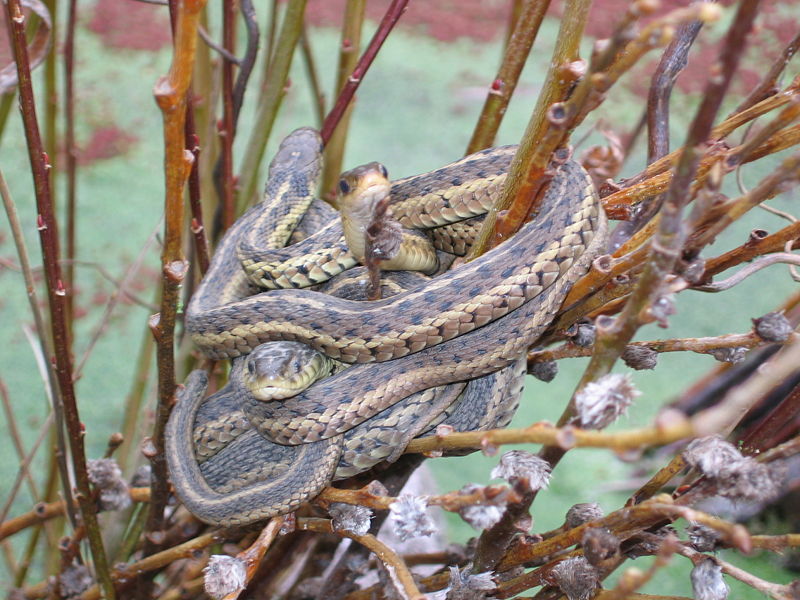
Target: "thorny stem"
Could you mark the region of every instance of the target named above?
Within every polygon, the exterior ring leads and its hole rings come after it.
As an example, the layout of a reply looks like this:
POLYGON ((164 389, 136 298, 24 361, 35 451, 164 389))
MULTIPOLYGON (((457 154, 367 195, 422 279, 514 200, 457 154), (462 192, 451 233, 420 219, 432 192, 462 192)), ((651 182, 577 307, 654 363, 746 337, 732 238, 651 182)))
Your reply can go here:
POLYGON ((353 70, 344 87, 341 91, 332 109, 324 121, 321 131, 321 136, 323 140, 323 144, 327 144, 353 97, 362 80, 384 42, 406 9, 409 0, 392 0, 368 46, 353 70))
POLYGON ((537 36, 541 24, 551 0, 525 0, 514 4, 519 10, 512 22, 513 27, 508 27, 511 34, 508 39, 503 60, 496 76, 489 88, 486 99, 465 154, 471 154, 492 145, 532 46, 537 36))
POLYGON ((184 212, 183 195, 186 181, 192 166, 193 154, 185 148, 185 122, 187 99, 196 48, 198 22, 205 0, 186 0, 177 4, 175 15, 175 35, 173 60, 168 74, 158 80, 154 88, 154 95, 163 115, 165 159, 165 227, 162 254, 162 291, 160 313, 151 319, 151 327, 156 338, 158 375, 158 403, 153 431, 146 451, 152 467, 151 481, 152 495, 145 532, 144 556, 152 554, 162 544, 163 512, 168 497, 166 462, 164 454, 164 429, 175 397, 174 328, 180 287, 187 269, 182 249, 182 236, 184 212))
MULTIPOLYGON (((547 184, 543 177, 551 151, 536 152, 538 144, 544 145, 551 149, 556 148, 543 137, 550 127, 546 117, 552 104, 564 100, 577 75, 574 65, 579 55, 579 47, 591 3, 587 0, 570 0, 566 5, 551 63, 544 86, 519 148, 510 167, 503 193, 487 216, 471 252, 471 256, 478 256, 501 241, 509 233, 502 230, 497 220, 502 211, 509 211, 513 206, 518 214, 502 213, 503 219, 521 224, 528 211, 528 206, 514 200, 518 197, 534 200, 547 184), (526 212, 521 218, 519 212, 526 212)), ((516 521, 527 513, 534 496, 530 493, 523 501, 508 506, 501 520, 491 528, 483 532, 479 538, 474 561, 475 572, 482 572, 493 569, 502 557, 509 542, 516 534, 516 521)))
MULTIPOLYGON (((669 153, 669 102, 674 84, 679 74, 686 66, 689 51, 703 24, 700 20, 681 25, 664 53, 654 74, 648 96, 646 115, 648 135, 648 164, 669 153)), ((656 196, 646 204, 638 206, 633 219, 620 223, 614 231, 609 246, 611 250, 615 250, 626 239, 652 217, 661 205, 656 196)))
POLYGON ((564 101, 576 80, 581 74, 582 66, 579 60, 579 47, 591 3, 587 0, 570 0, 566 5, 549 70, 532 116, 510 167, 502 195, 487 214, 478 237, 471 250, 470 257, 476 257, 503 241, 515 231, 514 227, 524 222, 532 207, 537 205, 549 180, 544 175, 552 153, 562 140, 562 131, 549 120, 550 108, 553 104, 564 101))
MULTIPOLYGON (((742 347, 753 348, 764 342, 753 332, 742 334, 728 334, 710 337, 688 338, 632 342, 628 347, 647 348, 657 352, 675 352, 688 351, 700 353, 707 353, 713 349, 742 347)), ((566 358, 585 357, 591 355, 592 349, 576 345, 571 343, 567 343, 557 348, 532 352, 528 354, 528 365, 538 362, 558 360, 566 358)))
POLYGON ((107 598, 113 600, 115 593, 109 574, 109 568, 91 494, 84 447, 84 431, 79 416, 73 383, 69 334, 67 325, 65 295, 72 292, 64 288, 59 262, 58 229, 50 192, 48 159, 43 149, 38 125, 25 36, 25 20, 19 0, 7 0, 5 5, 18 77, 19 97, 34 184, 38 215, 40 235, 50 311, 55 366, 63 407, 83 524, 86 528, 97 577, 107 598))
MULTIPOLYGON (((652 243, 649 257, 639 281, 620 315, 611 323, 605 322, 597 324, 597 339, 593 356, 577 387, 578 391, 588 383, 609 372, 612 366, 641 324, 651 318, 644 312, 652 305, 660 291, 663 280, 671 271, 684 241, 685 233, 682 228, 683 207, 689 201, 689 190, 697 170, 703 143, 711 134, 712 124, 740 58, 746 39, 758 10, 759 1, 741 3, 719 56, 719 74, 709 80, 702 102, 690 127, 686 142, 664 200, 657 233, 652 243)), ((574 408, 574 397, 559 423, 563 424, 572 416, 574 408)))
POLYGON ((609 88, 646 52, 669 41, 670 24, 691 19, 714 20, 718 12, 696 5, 675 11, 645 27, 634 40, 630 40, 633 23, 648 10, 646 2, 634 2, 618 24, 612 37, 601 51, 596 52, 586 73, 583 61, 578 61, 578 44, 581 38, 588 4, 577 2, 566 7, 561 29, 545 86, 516 155, 512 161, 502 194, 489 212, 469 256, 473 259, 513 235, 536 211, 552 176, 548 169, 551 161, 562 162, 570 156, 566 145, 572 132, 603 99, 609 88))

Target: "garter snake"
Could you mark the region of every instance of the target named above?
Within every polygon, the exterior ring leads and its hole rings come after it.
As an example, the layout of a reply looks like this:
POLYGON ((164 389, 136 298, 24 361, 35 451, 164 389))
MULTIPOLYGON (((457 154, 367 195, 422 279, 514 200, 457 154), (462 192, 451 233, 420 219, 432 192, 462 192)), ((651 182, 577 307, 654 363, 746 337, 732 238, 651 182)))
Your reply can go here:
MULTIPOLYGON (((330 439, 297 446, 286 446, 275 444, 260 436, 241 410, 241 399, 231 384, 203 401, 206 374, 197 370, 187 380, 167 428, 168 458, 175 488, 184 503, 198 518, 217 525, 242 525, 290 511, 314 496, 332 481, 356 475, 385 460, 394 461, 414 437, 431 434, 438 425, 447 425, 455 431, 482 430, 507 426, 517 407, 525 374, 526 361, 524 357, 507 368, 467 383, 458 383, 422 391, 404 399, 344 434, 330 439)), ((269 373, 291 384, 300 363, 310 364, 321 359, 305 346, 292 342, 274 342, 260 345, 250 356, 261 354, 256 360, 260 371, 269 373)), ((327 290, 352 297, 363 296, 363 287, 357 284, 363 273, 356 273, 327 290)), ((236 358, 230 380, 246 377, 248 360, 236 358)), ((411 279, 393 276, 388 285, 402 288, 411 279)))
MULTIPOLYGON (((221 244, 209 274, 187 309, 187 327, 203 351, 216 358, 246 354, 265 340, 299 340, 343 362, 379 362, 373 365, 359 364, 318 383, 296 397, 280 401, 263 402, 248 396, 235 379, 231 384, 249 421, 267 441, 298 445, 298 453, 325 453, 342 441, 344 434, 417 392, 453 382, 476 378, 513 364, 538 337, 553 318, 572 283, 585 272, 604 244, 606 221, 588 176, 577 164, 569 162, 559 167, 536 220, 526 225, 514 238, 477 260, 460 267, 415 290, 365 306, 303 290, 280 290, 248 296, 256 291, 239 267, 236 251, 237 235, 249 229, 264 227, 264 206, 254 207, 243 216, 221 244)), ((304 174, 306 186, 299 185, 299 194, 312 195, 310 169, 304 174)), ((302 490, 310 483, 308 475, 297 483, 302 490)), ((294 183, 300 179, 296 165, 292 173, 294 183)), ((280 151, 272 166, 281 166, 280 151)), ((287 189, 285 183, 275 183, 276 189, 287 189)))

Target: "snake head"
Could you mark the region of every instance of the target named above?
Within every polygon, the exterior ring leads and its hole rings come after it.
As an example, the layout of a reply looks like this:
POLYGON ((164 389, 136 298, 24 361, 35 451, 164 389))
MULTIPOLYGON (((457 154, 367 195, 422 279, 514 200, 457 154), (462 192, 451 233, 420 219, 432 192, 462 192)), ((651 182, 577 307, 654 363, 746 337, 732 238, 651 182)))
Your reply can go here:
POLYGON ((241 376, 245 387, 257 400, 268 401, 285 399, 299 394, 317 380, 329 374, 332 366, 330 359, 307 345, 299 342, 285 341, 263 343, 257 347, 245 358, 245 368, 241 376))
POLYGON ((275 173, 285 168, 306 172, 310 169, 314 179, 320 169, 322 162, 322 140, 320 134, 314 128, 304 127, 295 130, 286 137, 281 143, 278 150, 270 164, 270 178, 275 173))
POLYGON ((343 213, 343 218, 347 217, 359 223, 368 224, 372 217, 377 203, 388 195, 390 190, 390 185, 387 168, 383 164, 376 162, 371 162, 342 173, 339 181, 337 199, 337 208, 343 213))

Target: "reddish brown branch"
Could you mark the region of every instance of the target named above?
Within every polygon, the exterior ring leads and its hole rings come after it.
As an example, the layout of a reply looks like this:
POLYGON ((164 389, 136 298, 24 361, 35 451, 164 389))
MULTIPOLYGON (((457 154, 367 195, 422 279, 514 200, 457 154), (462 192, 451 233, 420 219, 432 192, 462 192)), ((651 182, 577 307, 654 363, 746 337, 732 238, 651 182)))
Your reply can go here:
POLYGON ((19 0, 8 0, 5 5, 18 77, 19 99, 34 184, 38 216, 38 223, 50 312, 51 327, 55 356, 47 358, 54 360, 63 407, 82 518, 87 531, 96 572, 107 598, 113 599, 115 594, 109 573, 109 568, 92 500, 84 447, 84 430, 79 415, 72 378, 72 368, 69 333, 67 324, 66 295, 72 292, 64 287, 59 260, 60 256, 57 223, 50 191, 48 158, 43 149, 37 118, 25 34, 25 20, 19 0))
POLYGON ((345 112, 363 78, 383 44, 405 10, 409 0, 392 0, 365 52, 360 58, 351 75, 338 97, 334 106, 326 118, 321 130, 323 144, 327 144, 340 120, 345 112))
POLYGON ((156 337, 158 374, 158 404, 153 433, 147 445, 147 452, 152 468, 151 482, 152 496, 146 525, 144 552, 145 556, 153 553, 162 543, 163 513, 168 494, 166 461, 164 454, 164 428, 174 401, 175 390, 174 331, 180 286, 185 276, 187 265, 182 252, 182 235, 184 212, 183 197, 184 187, 192 165, 192 155, 185 147, 185 121, 187 98, 196 48, 198 18, 205 3, 201 0, 188 0, 177 4, 175 15, 175 36, 173 60, 168 75, 159 79, 154 88, 154 95, 163 115, 165 158, 165 228, 162 255, 162 291, 160 313, 153 318, 151 326, 156 337))

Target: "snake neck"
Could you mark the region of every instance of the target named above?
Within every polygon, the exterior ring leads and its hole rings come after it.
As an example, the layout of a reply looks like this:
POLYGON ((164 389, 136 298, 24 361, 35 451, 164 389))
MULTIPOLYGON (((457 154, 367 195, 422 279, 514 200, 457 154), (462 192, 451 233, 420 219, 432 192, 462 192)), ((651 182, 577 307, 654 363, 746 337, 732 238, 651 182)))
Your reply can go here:
POLYGON ((343 233, 350 253, 360 262, 364 262, 366 251, 366 231, 372 216, 372 206, 360 209, 343 212, 341 216, 343 233))

